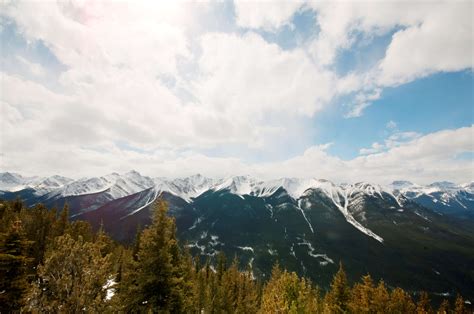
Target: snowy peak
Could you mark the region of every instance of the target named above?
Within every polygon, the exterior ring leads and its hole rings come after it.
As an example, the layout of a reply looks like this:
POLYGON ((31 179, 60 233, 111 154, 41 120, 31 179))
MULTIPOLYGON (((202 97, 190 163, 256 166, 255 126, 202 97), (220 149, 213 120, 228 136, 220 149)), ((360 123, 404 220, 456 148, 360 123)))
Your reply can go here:
POLYGON ((255 179, 249 176, 235 176, 226 179, 222 182, 213 187, 213 190, 218 191, 227 190, 232 193, 242 196, 243 195, 250 195, 256 189, 259 182, 255 179))
POLYGON ((115 199, 136 193, 145 190, 154 186, 154 181, 150 178, 142 175, 135 171, 131 171, 124 174, 112 173, 102 177, 84 178, 69 183, 54 192, 55 195, 59 195, 63 197, 70 196, 75 196, 87 194, 92 194, 104 192, 108 194, 111 199, 115 199))
POLYGON ((469 193, 474 194, 474 180, 473 182, 467 183, 462 184, 461 186, 462 190, 463 190, 469 193))
POLYGON ((159 192, 167 192, 175 195, 180 197, 189 202, 194 198, 211 189, 216 183, 216 181, 210 178, 205 177, 199 174, 183 178, 172 179, 162 178, 155 178, 154 181, 155 190, 159 192))
POLYGON ((105 193, 108 199, 115 199, 136 193, 151 188, 158 192, 168 192, 191 202, 193 198, 197 197, 207 191, 226 191, 240 196, 249 195, 260 197, 269 197, 281 189, 285 190, 293 199, 298 200, 306 193, 312 190, 319 190, 335 203, 342 207, 356 197, 371 197, 384 198, 387 194, 394 198, 400 207, 402 201, 407 199, 416 200, 421 198, 428 199, 439 205, 452 206, 459 206, 463 208, 472 208, 474 201, 474 182, 459 185, 445 181, 437 182, 427 185, 420 185, 408 181, 398 180, 385 187, 367 182, 360 182, 353 184, 336 184, 327 180, 311 178, 307 179, 293 178, 283 178, 265 181, 249 176, 234 176, 223 179, 212 179, 198 174, 183 178, 170 179, 166 178, 150 178, 133 170, 122 174, 113 173, 100 177, 85 178, 74 180, 61 176, 41 177, 24 177, 20 174, 8 172, 0 173, 0 190, 13 192, 28 188, 34 189, 37 196, 42 196, 47 194, 51 197, 62 197, 101 193, 105 193))
POLYGON ((0 190, 14 191, 19 190, 25 187, 26 183, 25 177, 24 179, 21 175, 15 173, 5 172, 4 173, 0 173, 0 190))
POLYGON ((0 181, 5 184, 9 184, 7 183, 14 184, 21 184, 24 180, 24 178, 20 175, 15 173, 7 172, 3 172, 5 173, 0 173, 0 181))
POLYGON ((73 182, 74 180, 69 178, 57 175, 55 175, 50 177, 38 179, 34 184, 30 184, 30 187, 36 190, 35 194, 39 195, 43 195, 49 193, 58 189, 68 184, 73 182))
POLYGON ((0 174, 0 190, 13 192, 28 188, 34 189, 37 194, 43 193, 44 194, 63 186, 64 185, 73 181, 73 180, 68 178, 56 175, 49 177, 24 177, 20 174, 5 172, 0 174))

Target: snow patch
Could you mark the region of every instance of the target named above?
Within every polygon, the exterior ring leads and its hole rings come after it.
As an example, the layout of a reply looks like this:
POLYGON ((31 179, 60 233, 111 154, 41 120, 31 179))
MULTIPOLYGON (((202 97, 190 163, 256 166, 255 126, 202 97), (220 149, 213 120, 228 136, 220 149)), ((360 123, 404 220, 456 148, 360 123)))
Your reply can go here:
POLYGON ((252 251, 250 252, 254 253, 254 249, 252 247, 244 246, 238 246, 236 247, 244 251, 252 251))

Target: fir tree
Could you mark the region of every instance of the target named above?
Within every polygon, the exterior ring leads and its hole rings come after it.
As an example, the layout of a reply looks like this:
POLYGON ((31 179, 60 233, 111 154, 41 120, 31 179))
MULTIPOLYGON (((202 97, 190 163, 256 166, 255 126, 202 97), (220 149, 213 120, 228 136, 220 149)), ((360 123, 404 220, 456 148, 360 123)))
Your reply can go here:
POLYGON ((65 204, 58 218, 55 222, 52 228, 53 228, 52 232, 52 236, 55 237, 63 235, 66 231, 68 226, 69 226, 69 208, 68 204, 65 204))
POLYGON ((448 314, 449 312, 449 306, 450 308, 449 301, 445 299, 444 299, 440 305, 438 310, 437 313, 438 314, 448 314))
POLYGON ((92 312, 100 312, 104 310, 105 289, 103 288, 109 278, 111 266, 110 255, 103 257, 98 244, 84 241, 81 236, 76 241, 68 234, 56 238, 53 246, 46 252, 44 265, 40 265, 38 269, 38 281, 33 282, 29 296, 29 302, 26 309, 30 311, 37 309, 47 312, 53 312, 57 311, 71 313, 75 313, 83 311, 92 312))
POLYGON ((390 300, 388 306, 388 312, 396 314, 415 313, 416 307, 411 298, 403 289, 399 288, 395 288, 390 295, 390 300))
POLYGON ((326 310, 332 313, 343 313, 347 311, 349 298, 350 298, 350 290, 347 282, 347 278, 343 268, 342 263, 340 263, 338 271, 334 277, 332 282, 331 287, 325 298, 326 310))
POLYGON ((169 312, 182 312, 186 307, 185 292, 186 286, 184 281, 185 275, 183 270, 180 250, 175 235, 175 224, 173 218, 167 216, 167 206, 164 201, 159 200, 155 205, 155 211, 153 220, 153 224, 143 231, 140 240, 137 264, 134 269, 136 280, 129 288, 122 286, 121 291, 129 295, 128 298, 135 303, 126 305, 145 310, 169 312))
POLYGON ((380 280, 378 285, 377 286, 374 291, 373 298, 373 305, 372 307, 373 313, 378 313, 382 314, 387 312, 388 305, 390 298, 390 296, 386 288, 385 284, 383 280, 380 280))
POLYGON ((356 313, 368 313, 372 310, 373 300, 374 288, 372 279, 370 275, 362 276, 362 283, 355 284, 351 291, 351 298, 348 304, 350 311, 356 313))
POLYGON ((433 313, 433 311, 430 304, 430 300, 428 294, 428 293, 423 291, 423 292, 420 293, 420 296, 416 306, 416 310, 417 314, 428 314, 433 313))
POLYGON ((455 301, 454 313, 457 314, 467 314, 468 312, 465 306, 465 304, 463 298, 458 294, 455 301))
POLYGON ((5 232, 0 233, 0 313, 7 313, 19 311, 25 300, 25 296, 28 288, 28 268, 33 259, 28 257, 27 254, 29 243, 22 232, 20 221, 17 221, 5 232))
POLYGON ((271 278, 263 290, 261 310, 262 313, 315 313, 318 308, 317 300, 318 300, 317 292, 312 288, 311 283, 303 278, 300 279, 294 272, 290 273, 280 270, 277 264, 273 269, 271 278))

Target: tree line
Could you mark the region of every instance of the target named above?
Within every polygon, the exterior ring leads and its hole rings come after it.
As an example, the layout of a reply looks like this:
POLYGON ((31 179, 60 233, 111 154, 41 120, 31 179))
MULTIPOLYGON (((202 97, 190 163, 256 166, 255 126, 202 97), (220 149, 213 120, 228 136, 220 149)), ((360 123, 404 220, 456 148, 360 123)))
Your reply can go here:
POLYGON ((173 218, 168 216, 166 203, 160 200, 155 205, 152 224, 138 233, 133 245, 122 245, 112 240, 101 228, 94 233, 90 224, 84 221, 68 221, 69 213, 67 204, 59 213, 55 208, 50 210, 40 204, 27 209, 20 200, 10 202, 0 200, 0 313, 39 312, 77 313, 81 312, 96 313, 264 313, 469 313, 462 298, 458 296, 452 305, 445 299, 437 309, 433 308, 427 293, 422 293, 415 297, 400 288, 389 289, 383 281, 374 282, 369 275, 362 277, 360 281, 350 286, 341 263, 328 290, 324 291, 308 279, 274 265, 270 278, 265 283, 255 279, 251 269, 241 269, 237 257, 230 261, 222 252, 217 256, 215 264, 209 261, 201 262, 200 256, 193 257, 186 248, 180 245, 176 236, 176 226, 173 218))

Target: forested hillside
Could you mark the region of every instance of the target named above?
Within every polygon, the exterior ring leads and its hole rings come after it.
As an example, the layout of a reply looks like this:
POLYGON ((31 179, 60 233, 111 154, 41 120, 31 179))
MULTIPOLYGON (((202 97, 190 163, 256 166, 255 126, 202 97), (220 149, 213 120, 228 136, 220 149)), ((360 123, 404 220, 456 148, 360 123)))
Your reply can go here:
POLYGON ((199 257, 193 257, 183 244, 177 241, 175 219, 167 215, 167 204, 161 200, 156 202, 152 224, 143 230, 138 231, 133 245, 125 246, 112 240, 101 228, 95 233, 89 223, 79 220, 70 222, 67 204, 59 213, 56 209, 48 209, 41 204, 27 209, 20 201, 0 202, 0 313, 31 312, 91 313, 138 312, 188 313, 434 313, 471 313, 461 296, 451 301, 446 300, 435 307, 426 293, 414 295, 400 288, 389 287, 382 281, 374 282, 369 275, 363 276, 357 283, 348 282, 342 264, 333 276, 332 283, 327 291, 319 288, 317 283, 287 271, 278 265, 274 265, 270 278, 264 281, 254 278, 251 265, 240 265, 237 257, 227 257, 221 252, 214 259, 203 260, 199 257))

